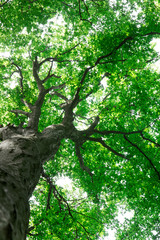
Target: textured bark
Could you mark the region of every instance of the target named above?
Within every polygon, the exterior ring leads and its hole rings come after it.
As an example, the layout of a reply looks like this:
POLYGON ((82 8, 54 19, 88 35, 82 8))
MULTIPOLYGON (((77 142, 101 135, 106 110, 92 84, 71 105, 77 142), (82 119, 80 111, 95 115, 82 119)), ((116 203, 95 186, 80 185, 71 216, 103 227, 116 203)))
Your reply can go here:
POLYGON ((62 126, 53 126, 46 128, 42 134, 36 134, 27 130, 21 130, 21 134, 19 134, 17 129, 12 127, 12 131, 10 127, 1 130, 0 134, 3 141, 1 142, 0 147, 0 240, 22 240, 26 239, 26 232, 28 227, 29 217, 30 212, 29 209, 29 199, 39 180, 41 174, 42 164, 47 160, 53 157, 57 151, 59 147, 61 139, 64 135, 64 131, 62 126))

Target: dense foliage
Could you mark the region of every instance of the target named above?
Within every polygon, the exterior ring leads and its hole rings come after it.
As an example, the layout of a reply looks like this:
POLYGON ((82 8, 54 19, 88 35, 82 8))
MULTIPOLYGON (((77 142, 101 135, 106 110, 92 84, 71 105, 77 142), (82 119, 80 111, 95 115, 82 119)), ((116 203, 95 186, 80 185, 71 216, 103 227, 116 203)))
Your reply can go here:
POLYGON ((148 0, 122 0, 118 1, 96 0, 78 0, 56 1, 42 0, 25 1, 9 0, 0 2, 0 34, 1 38, 0 47, 1 54, 0 61, 0 114, 1 124, 6 125, 10 123, 17 126, 23 122, 27 127, 28 118, 24 112, 29 111, 23 99, 32 104, 36 102, 39 90, 33 74, 33 62, 39 61, 39 76, 45 88, 50 90, 45 97, 41 111, 38 131, 40 132, 49 125, 61 123, 64 117, 65 108, 64 103, 72 100, 77 92, 80 100, 74 109, 74 126, 79 130, 84 131, 97 119, 92 136, 86 136, 86 140, 77 148, 72 140, 64 139, 54 159, 50 159, 44 166, 41 178, 30 201, 31 209, 30 226, 28 232, 28 239, 55 239, 105 239, 106 230, 110 228, 116 229, 116 239, 158 239, 160 228, 159 214, 160 195, 159 184, 160 178, 159 153, 160 141, 159 133, 160 125, 160 76, 153 66, 159 60, 159 55, 154 49, 154 44, 152 40, 158 38, 160 34, 160 6, 158 1, 148 0), (130 211, 134 213, 131 219, 126 219, 122 225, 117 217, 121 208, 125 211, 130 211), (71 184, 63 187, 57 184, 60 177, 69 177, 71 184), (61 86, 56 89, 51 86, 61 86))

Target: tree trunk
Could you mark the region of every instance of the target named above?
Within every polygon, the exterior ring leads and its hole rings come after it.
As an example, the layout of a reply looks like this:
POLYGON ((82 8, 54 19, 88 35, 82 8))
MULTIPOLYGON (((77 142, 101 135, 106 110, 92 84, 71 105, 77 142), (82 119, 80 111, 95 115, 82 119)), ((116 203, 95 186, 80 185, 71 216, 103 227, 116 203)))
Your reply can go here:
POLYGON ((64 132, 61 127, 50 126, 52 127, 46 129, 42 134, 30 134, 29 131, 25 131, 25 134, 18 135, 18 133, 12 133, 10 138, 6 137, 7 138, 5 141, 5 132, 3 133, 3 137, 0 146, 0 240, 22 240, 26 239, 26 232, 28 228, 29 217, 30 213, 29 206, 29 199, 37 184, 39 180, 43 163, 54 156, 58 149, 64 132))

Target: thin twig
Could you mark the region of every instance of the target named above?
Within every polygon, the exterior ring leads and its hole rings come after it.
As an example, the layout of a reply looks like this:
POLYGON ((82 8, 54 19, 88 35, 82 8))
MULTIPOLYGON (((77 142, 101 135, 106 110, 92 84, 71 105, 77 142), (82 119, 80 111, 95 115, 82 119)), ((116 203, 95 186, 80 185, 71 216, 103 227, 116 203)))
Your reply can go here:
POLYGON ((22 114, 28 117, 29 117, 30 113, 26 112, 22 110, 10 110, 10 112, 15 113, 17 115, 18 114, 22 114))
POLYGON ((108 150, 116 155, 125 159, 127 159, 127 157, 123 154, 119 153, 106 144, 102 139, 103 138, 96 138, 90 137, 86 137, 86 139, 92 141, 100 143, 103 147, 107 148, 108 150))
POLYGON ((153 143, 154 144, 156 145, 154 146, 160 147, 160 144, 159 144, 148 138, 144 137, 144 136, 141 132, 141 135, 143 139, 153 143))
POLYGON ((18 70, 20 77, 20 88, 23 95, 23 76, 22 72, 20 68, 17 64, 13 62, 12 65, 14 65, 18 70))
POLYGON ((84 164, 83 158, 80 151, 80 147, 78 143, 75 143, 75 146, 76 154, 78 158, 80 165, 80 166, 82 170, 87 172, 91 177, 93 183, 93 174, 90 169, 86 166, 84 164))
POLYGON ((68 102, 68 98, 61 94, 61 93, 54 91, 56 92, 54 92, 50 95, 55 95, 64 100, 67 102, 68 102))
POLYGON ((64 83, 56 86, 53 86, 47 89, 46 90, 47 93, 51 91, 52 90, 57 89, 61 89, 67 85, 64 83))
POLYGON ((2 7, 11 0, 8 0, 4 2, 5 3, 0 4, 0 7, 2 7))
POLYGON ((97 133, 104 136, 105 135, 114 134, 118 134, 127 135, 136 134, 140 133, 141 134, 143 130, 133 131, 129 132, 117 131, 113 130, 107 131, 109 130, 100 131, 96 129, 94 129, 94 133, 97 133))
POLYGON ((79 41, 79 43, 75 45, 75 46, 64 52, 58 55, 63 55, 69 52, 70 52, 77 47, 80 43, 79 41))
POLYGON ((125 134, 124 137, 126 141, 127 141, 141 153, 149 162, 157 174, 160 181, 160 174, 158 170, 156 168, 151 160, 138 146, 134 143, 129 140, 125 134))
POLYGON ((127 37, 117 46, 109 53, 103 56, 99 57, 95 63, 95 66, 99 64, 101 59, 102 59, 106 58, 110 56, 123 46, 127 41, 132 40, 135 38, 129 36, 127 37))

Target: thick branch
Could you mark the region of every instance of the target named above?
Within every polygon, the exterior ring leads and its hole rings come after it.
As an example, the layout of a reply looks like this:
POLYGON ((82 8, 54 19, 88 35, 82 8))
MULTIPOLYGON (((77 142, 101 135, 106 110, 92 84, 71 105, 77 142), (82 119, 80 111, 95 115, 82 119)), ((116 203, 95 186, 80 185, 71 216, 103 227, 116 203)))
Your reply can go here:
POLYGON ((39 63, 39 67, 46 62, 52 62, 57 61, 57 58, 49 57, 45 59, 39 63))
MULTIPOLYGON (((52 60, 51 65, 47 76, 48 78, 51 74, 51 71, 53 67, 53 62, 52 60)), ((44 81, 44 80, 43 79, 43 81, 44 81)))
MULTIPOLYGON (((79 93, 82 87, 84 81, 87 75, 90 70, 91 69, 95 67, 96 65, 100 64, 100 60, 104 58, 108 57, 118 50, 122 46, 129 40, 133 39, 132 37, 128 37, 122 41, 119 45, 112 50, 109 54, 99 57, 95 63, 95 65, 89 67, 85 69, 85 70, 82 77, 78 88, 77 89, 73 102, 73 103, 76 102, 77 104, 77 100, 79 97, 79 93)), ((79 1, 79 6, 80 4, 80 0, 79 1)))
MULTIPOLYGON (((62 209, 61 206, 62 203, 65 204, 66 209, 70 217, 74 220, 76 220, 76 222, 83 228, 87 235, 89 235, 89 233, 86 229, 80 222, 73 218, 75 217, 72 214, 72 212, 75 212, 76 214, 80 214, 86 217, 96 220, 98 223, 98 219, 97 221, 96 219, 86 215, 78 212, 74 210, 72 210, 68 203, 68 201, 61 195, 63 194, 60 194, 56 187, 53 183, 51 178, 45 173, 43 169, 42 170, 42 177, 46 179, 46 180, 49 185, 49 190, 47 204, 48 208, 46 209, 47 211, 50 207, 50 203, 49 203, 51 195, 52 189, 53 191, 54 196, 57 200, 60 208, 60 213, 62 209)), ((31 231, 38 225, 46 219, 44 218, 43 218, 39 220, 38 223, 33 226, 29 227, 27 233, 31 235, 30 232, 31 231)), ((87 239, 89 239, 88 236, 87 239)), ((47 216, 47 213, 46 214, 47 216)))
POLYGON ((94 129, 97 125, 99 121, 99 116, 97 116, 94 121, 90 126, 89 128, 83 131, 81 131, 82 134, 86 134, 88 136, 93 134, 95 130, 94 129))
POLYGON ((59 89, 63 87, 65 85, 63 84, 62 84, 58 86, 52 86, 51 88, 47 89, 44 88, 43 83, 48 79, 54 75, 55 76, 54 74, 50 74, 52 67, 52 63, 48 74, 48 76, 43 80, 45 81, 41 81, 41 79, 39 77, 38 73, 40 66, 40 64, 38 62, 37 57, 35 57, 35 61, 33 61, 33 75, 36 82, 39 90, 39 94, 37 99, 34 105, 32 106, 29 105, 30 110, 31 108, 32 114, 31 112, 29 122, 27 126, 35 130, 38 130, 38 126, 39 120, 41 113, 41 108, 43 104, 45 96, 48 92, 54 89, 59 89))
MULTIPOLYGON (((127 37, 116 46, 111 52, 103 56, 100 56, 97 60, 94 65, 91 66, 86 68, 81 79, 79 86, 77 89, 75 96, 72 102, 72 106, 75 106, 71 109, 73 110, 73 108, 78 104, 80 100, 79 99, 79 94, 82 87, 84 81, 87 75, 90 70, 91 69, 95 67, 99 64, 101 64, 100 61, 105 58, 109 57, 113 54, 119 49, 127 42, 133 40, 136 36, 133 37, 129 36, 127 37)), ((142 37, 150 35, 159 34, 160 34, 160 33, 156 32, 152 32, 148 33, 144 35, 142 35, 142 37)), ((79 1, 79 11, 81 17, 81 9, 80 0, 79 1)), ((114 62, 112 61, 107 61, 103 62, 103 64, 105 63, 114 62)), ((126 59, 118 60, 119 61, 126 61, 126 59)))
POLYGON ((151 160, 138 146, 134 143, 129 140, 125 134, 124 137, 126 141, 127 141, 141 153, 149 162, 157 174, 160 181, 160 174, 158 170, 156 168, 151 160))
MULTIPOLYGON (((121 43, 117 46, 109 53, 103 56, 99 57, 95 63, 95 66, 99 64, 100 64, 101 59, 107 58, 108 57, 115 53, 118 49, 119 49, 127 42, 131 40, 134 40, 135 37, 138 37, 136 36, 133 37, 129 36, 127 37, 122 41, 121 42, 121 43)), ((160 35, 160 33, 158 32, 151 32, 147 33, 143 35, 139 36, 142 37, 143 37, 151 35, 160 35)), ((124 59, 123 61, 125 61, 124 59)))
POLYGON ((38 62, 37 55, 35 58, 35 61, 33 61, 33 75, 38 87, 39 91, 43 91, 44 89, 44 87, 40 78, 39 77, 38 73, 40 65, 38 62))
MULTIPOLYGON (((65 62, 75 62, 73 61, 77 62, 81 62, 79 60, 75 60, 71 59, 72 60, 68 59, 70 60, 61 60, 56 57, 55 58, 51 57, 44 59, 43 61, 39 63, 39 67, 46 62, 53 62, 51 61, 56 62, 62 63, 65 62)), ((59 54, 61 55, 64 53, 59 54)))

